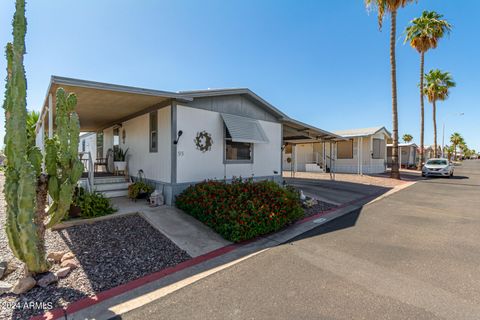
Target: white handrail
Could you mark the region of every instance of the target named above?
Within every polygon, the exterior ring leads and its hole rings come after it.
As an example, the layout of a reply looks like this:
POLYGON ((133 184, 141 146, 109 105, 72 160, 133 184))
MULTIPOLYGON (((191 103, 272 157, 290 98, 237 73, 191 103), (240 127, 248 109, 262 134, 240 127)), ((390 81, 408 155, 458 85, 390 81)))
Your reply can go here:
POLYGON ((79 152, 79 156, 81 160, 84 164, 84 166, 87 172, 87 188, 89 192, 92 192, 94 188, 94 166, 91 154, 90 152, 79 152), (86 159, 82 158, 86 155, 89 157, 86 159), (87 163, 86 167, 85 165, 85 160, 87 163))

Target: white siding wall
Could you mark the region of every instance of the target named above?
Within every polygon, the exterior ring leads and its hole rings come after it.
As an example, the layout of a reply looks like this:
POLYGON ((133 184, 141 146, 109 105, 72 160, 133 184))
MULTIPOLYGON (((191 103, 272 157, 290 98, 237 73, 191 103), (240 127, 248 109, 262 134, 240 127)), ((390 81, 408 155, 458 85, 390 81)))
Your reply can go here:
POLYGON ((92 161, 95 162, 96 160, 96 134, 85 134, 84 136, 80 136, 80 139, 78 148, 79 152, 83 152, 82 147, 83 141, 85 141, 85 152, 90 152, 90 153, 92 157, 92 161))
MULTIPOLYGON (((122 123, 120 130, 120 147, 124 150, 128 148, 128 158, 129 174, 135 177, 141 168, 145 172, 145 178, 168 183, 171 181, 171 121, 171 107, 168 106, 158 110, 158 152, 149 153, 149 114, 145 114, 122 123), (122 131, 125 130, 126 135, 125 144, 122 138, 122 131)), ((104 129, 104 154, 106 155, 107 150, 113 147, 113 128, 104 129)))
POLYGON ((292 170, 292 165, 295 165, 297 171, 306 171, 306 163, 315 163, 319 164, 323 163, 323 143, 305 143, 303 144, 297 144, 291 148, 295 150, 295 153, 289 154, 283 152, 283 170, 289 171, 292 170), (292 160, 291 164, 286 160, 290 157, 292 160), (295 164, 293 159, 295 156, 295 164))
POLYGON ((43 155, 44 152, 44 136, 45 132, 44 123, 43 121, 36 135, 36 145, 41 151, 43 155))
POLYGON ((225 175, 228 179, 234 177, 270 176, 274 175, 274 171, 280 173, 281 155, 281 124, 265 121, 259 121, 269 140, 268 144, 254 144, 254 162, 250 164, 223 164, 224 153, 223 128, 224 125, 220 113, 182 106, 177 106, 177 130, 182 130, 183 134, 177 146, 177 183, 199 181, 207 179, 223 179, 225 175), (203 153, 195 148, 194 139, 199 132, 204 130, 212 135, 213 144, 211 150, 203 153))
MULTIPOLYGON (((385 171, 386 155, 387 153, 385 148, 385 159, 372 159, 373 146, 372 139, 376 138, 385 140, 385 135, 381 132, 369 137, 363 137, 363 144, 362 142, 363 150, 362 155, 363 173, 381 173, 385 171)), ((358 173, 358 150, 360 138, 354 138, 353 145, 353 159, 336 159, 335 164, 335 171, 341 173, 358 173)))
POLYGON ((112 127, 105 129, 103 132, 104 136, 103 147, 103 154, 105 158, 107 155, 108 150, 113 148, 113 127, 112 127))

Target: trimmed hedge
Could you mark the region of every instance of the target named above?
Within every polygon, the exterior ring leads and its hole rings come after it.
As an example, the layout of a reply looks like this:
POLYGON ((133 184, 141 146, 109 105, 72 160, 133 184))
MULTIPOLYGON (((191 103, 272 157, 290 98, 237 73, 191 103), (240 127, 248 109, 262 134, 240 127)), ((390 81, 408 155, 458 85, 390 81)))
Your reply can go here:
POLYGON ((273 181, 252 182, 252 179, 246 180, 237 179, 230 183, 219 181, 206 181, 189 187, 175 199, 178 207, 213 229, 227 240, 238 242, 276 231, 302 217, 304 213, 300 202, 298 193, 290 189, 283 188, 273 181))

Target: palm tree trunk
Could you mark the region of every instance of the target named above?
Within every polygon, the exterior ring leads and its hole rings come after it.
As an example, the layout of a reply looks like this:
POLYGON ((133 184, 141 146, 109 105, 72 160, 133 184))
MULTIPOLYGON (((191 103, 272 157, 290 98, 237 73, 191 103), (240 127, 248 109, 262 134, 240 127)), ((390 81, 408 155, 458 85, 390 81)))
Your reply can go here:
POLYGON ((454 144, 454 161, 457 161, 457 144, 454 144))
POLYGON ((392 157, 392 163, 391 178, 400 179, 399 165, 398 158, 398 121, 397 98, 396 71, 395 45, 396 35, 396 18, 397 12, 395 10, 391 12, 391 21, 390 44, 390 55, 391 71, 392 93, 392 132, 393 136, 392 157))
POLYGON ((436 158, 438 157, 437 150, 437 133, 436 116, 436 99, 434 98, 432 102, 433 108, 433 119, 434 137, 434 157, 436 158))
POLYGON ((425 52, 423 51, 421 52, 420 63, 420 117, 421 121, 420 128, 420 162, 417 167, 420 171, 422 169, 422 165, 424 161, 424 96, 423 92, 424 88, 424 56, 425 52))

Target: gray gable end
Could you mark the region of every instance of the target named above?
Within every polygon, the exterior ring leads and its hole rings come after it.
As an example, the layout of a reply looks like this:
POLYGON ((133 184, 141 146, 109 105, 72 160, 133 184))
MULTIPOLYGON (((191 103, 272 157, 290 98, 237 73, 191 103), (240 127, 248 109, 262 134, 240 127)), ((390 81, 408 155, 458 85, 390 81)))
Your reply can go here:
POLYGON ((259 103, 247 96, 243 94, 235 94, 231 95, 226 95, 206 97, 194 97, 192 102, 183 102, 180 104, 187 106, 200 109, 222 113, 231 114, 255 119, 274 122, 280 122, 277 115, 270 111, 259 103))

